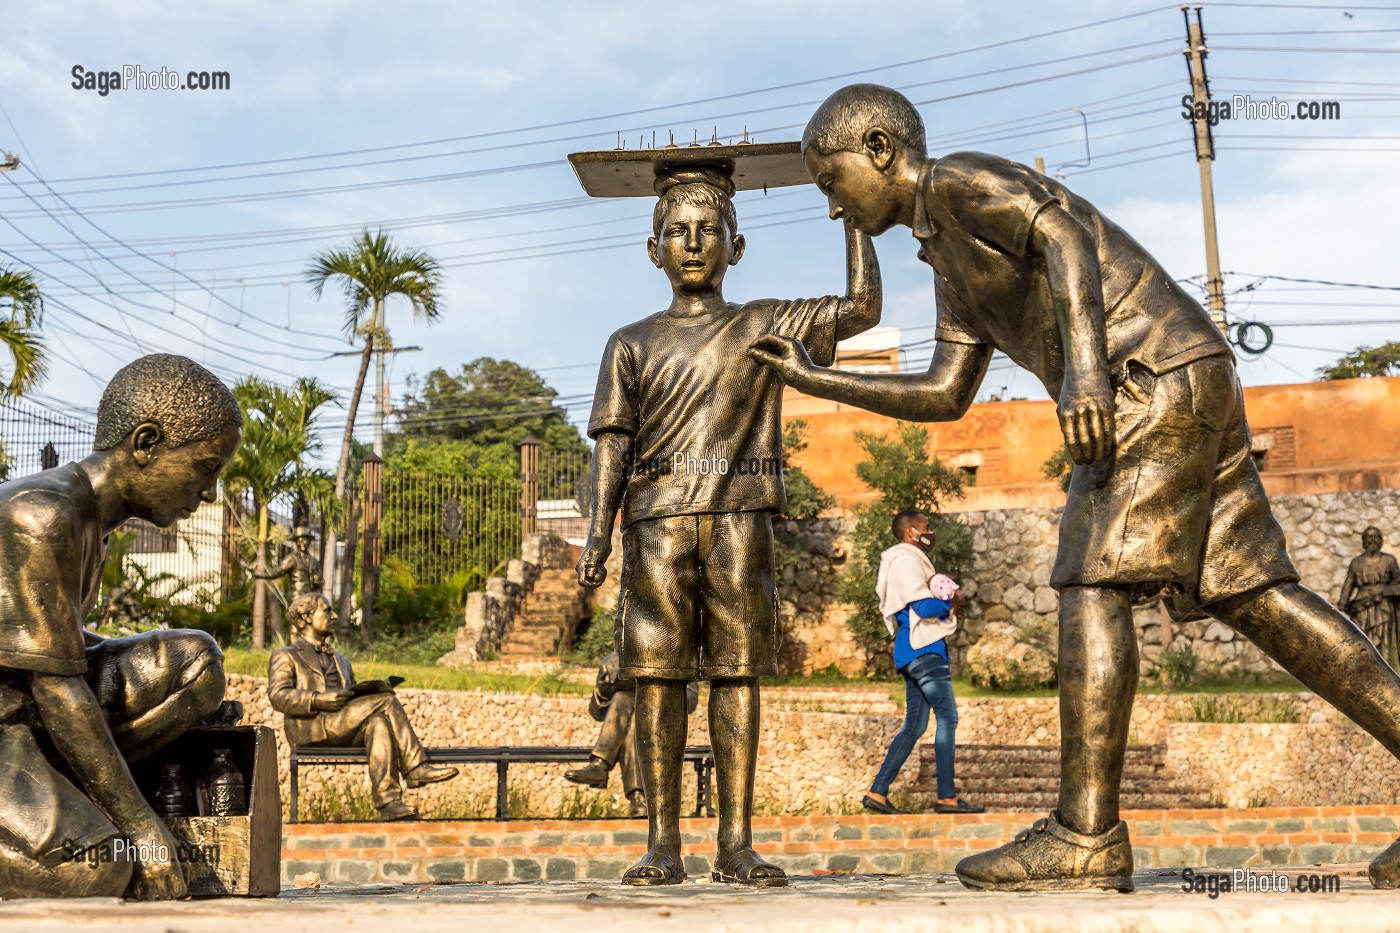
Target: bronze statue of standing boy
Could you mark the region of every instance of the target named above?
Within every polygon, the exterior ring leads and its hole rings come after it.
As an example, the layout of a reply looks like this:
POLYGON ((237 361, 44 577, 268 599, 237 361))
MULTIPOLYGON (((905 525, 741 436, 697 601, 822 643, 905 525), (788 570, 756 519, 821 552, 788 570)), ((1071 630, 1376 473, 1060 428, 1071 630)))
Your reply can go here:
MULTIPOLYGON (((1126 824, 1119 819, 1119 791, 1139 666, 1131 605, 1161 595, 1176 618, 1203 612, 1233 627, 1391 750, 1400 755, 1400 681, 1363 633, 1324 599, 1300 584, 1253 462, 1240 385, 1229 346, 1201 308, 1127 232, 1056 181, 1003 158, 968 151, 930 159, 921 117, 902 94, 877 85, 852 85, 822 103, 805 130, 802 149, 809 172, 829 200, 831 215, 873 236, 899 225, 909 226, 935 276, 938 344, 925 374, 871 375, 816 368, 796 342, 772 335, 756 341, 752 353, 801 391, 910 421, 955 421, 972 404, 995 349, 1032 372, 1057 401, 1064 438, 1074 464, 1051 584, 1060 592, 1059 677, 1061 729, 1061 783, 1058 808, 1005 846, 969 857, 956 870, 969 887, 999 890, 1082 888, 1132 889, 1132 856, 1126 824)), ((1372 862, 1370 876, 1377 887, 1400 886, 1399 842, 1372 862)))
MULTIPOLYGON (((848 297, 726 302, 721 287, 726 272, 745 252, 731 197, 745 158, 765 158, 767 150, 740 146, 656 151, 658 160, 677 159, 653 175, 657 200, 647 255, 669 278, 674 295, 670 307, 614 333, 604 351, 588 432, 595 441, 589 540, 578 564, 580 584, 594 588, 603 582, 615 516, 622 512, 623 565, 617 643, 623 679, 635 680, 637 745, 649 810, 649 852, 622 877, 625 885, 664 885, 685 880, 679 826, 688 680, 710 681, 709 720, 716 765, 719 811, 718 848, 711 875, 715 881, 763 887, 787 884, 785 874, 753 851, 751 829, 759 720, 759 677, 776 674, 777 621, 771 516, 786 507, 781 468, 781 379, 747 356, 747 347, 762 334, 777 333, 805 343, 820 359, 831 361, 837 341, 878 323, 882 297, 872 244, 865 235, 848 226, 848 297)), ((795 145, 785 154, 798 169, 795 145)))

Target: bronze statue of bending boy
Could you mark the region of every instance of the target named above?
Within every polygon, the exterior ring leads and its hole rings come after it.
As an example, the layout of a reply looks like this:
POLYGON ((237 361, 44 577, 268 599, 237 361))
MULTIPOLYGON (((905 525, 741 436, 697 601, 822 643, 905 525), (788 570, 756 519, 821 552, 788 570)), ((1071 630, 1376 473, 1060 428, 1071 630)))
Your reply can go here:
MULTIPOLYGON (((1300 584, 1252 460, 1240 385, 1229 346, 1201 308, 1129 234, 1060 183, 1013 162, 972 151, 929 158, 921 116, 902 94, 876 85, 854 85, 838 91, 819 107, 803 134, 803 155, 810 173, 829 200, 831 214, 873 236, 899 225, 909 226, 935 276, 938 343, 925 374, 873 375, 816 368, 796 342, 772 336, 757 341, 752 353, 801 391, 909 421, 955 421, 971 405, 995 349, 1033 372, 1055 400, 1073 468, 1051 583, 1060 593, 1059 667, 1062 774, 1058 808, 1005 846, 964 859, 956 868, 965 885, 984 889, 1103 888, 1131 891, 1133 860, 1126 825, 1119 819, 1119 792, 1139 664, 1131 605, 1160 594, 1176 618, 1203 612, 1234 628, 1395 753, 1400 755, 1400 681, 1364 634, 1324 599, 1300 584)), ((1377 887, 1400 887, 1400 842, 1373 860, 1369 875, 1377 887)))
POLYGON ((141 358, 117 372, 99 402, 94 452, 82 460, 0 485, 0 897, 126 895, 146 899, 182 898, 187 891, 175 839, 140 793, 127 764, 164 746, 220 708, 226 688, 221 653, 211 636, 196 630, 157 630, 122 638, 101 639, 83 626, 99 595, 108 534, 133 516, 163 528, 192 515, 202 502, 215 502, 217 479, 241 441, 242 416, 232 394, 214 375, 187 358, 162 354, 141 358), (102 851, 121 839, 154 855, 147 861, 74 859, 72 853, 102 851))

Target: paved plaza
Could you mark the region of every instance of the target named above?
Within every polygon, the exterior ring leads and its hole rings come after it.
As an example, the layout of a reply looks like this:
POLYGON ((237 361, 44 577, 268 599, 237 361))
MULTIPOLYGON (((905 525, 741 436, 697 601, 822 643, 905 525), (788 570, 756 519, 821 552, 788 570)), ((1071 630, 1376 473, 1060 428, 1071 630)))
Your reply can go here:
POLYGON ((1353 863, 1278 870, 1296 885, 1300 877, 1337 876, 1341 890, 1327 893, 1185 893, 1181 869, 1153 869, 1136 874, 1137 894, 1100 893, 996 895, 968 891, 950 874, 802 876, 786 889, 747 892, 696 879, 671 888, 636 889, 595 882, 416 885, 345 885, 285 891, 276 899, 228 899, 156 904, 105 899, 18 901, 0 904, 0 928, 48 933, 52 931, 113 929, 135 933, 242 933, 255 930, 301 933, 362 930, 377 933, 515 933, 554 929, 619 933, 676 930, 760 930, 764 933, 805 930, 890 931, 938 927, 962 933, 1131 930, 1140 933, 1217 930, 1241 933, 1304 930, 1355 933, 1395 930, 1400 894, 1373 890, 1365 878, 1365 865, 1353 863))

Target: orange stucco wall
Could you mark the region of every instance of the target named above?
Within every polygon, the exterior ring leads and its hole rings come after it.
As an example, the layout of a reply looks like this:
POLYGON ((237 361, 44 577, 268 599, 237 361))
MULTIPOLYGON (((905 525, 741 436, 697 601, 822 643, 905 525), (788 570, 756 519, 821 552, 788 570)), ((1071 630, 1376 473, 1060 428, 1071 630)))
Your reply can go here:
MULTIPOLYGON (((1317 493, 1376 488, 1400 488, 1400 377, 1256 387, 1245 389, 1246 413, 1264 457, 1262 474, 1270 495, 1317 493)), ((977 482, 962 502, 948 505, 954 511, 1059 505, 1064 499, 1056 484, 1044 480, 1040 467, 1060 446, 1061 438, 1053 402, 982 403, 974 406, 960 422, 927 425, 931 452, 945 461, 977 464, 977 482)), ((855 408, 788 392, 784 402, 784 419, 803 418, 809 447, 799 462, 814 481, 837 498, 842 510, 869 497, 869 491, 855 474, 856 464, 865 457, 856 432, 890 433, 899 422, 855 408)))

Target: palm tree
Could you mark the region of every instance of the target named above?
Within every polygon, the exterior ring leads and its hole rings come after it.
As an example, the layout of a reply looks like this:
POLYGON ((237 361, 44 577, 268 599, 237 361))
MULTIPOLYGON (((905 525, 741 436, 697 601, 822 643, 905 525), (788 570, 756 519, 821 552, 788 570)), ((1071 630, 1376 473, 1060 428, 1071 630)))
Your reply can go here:
MULTIPOLYGON (((385 302, 395 294, 409 300, 415 320, 434 321, 439 315, 438 299, 442 275, 437 261, 424 250, 399 249, 382 229, 373 234, 366 230, 346 248, 323 251, 313 257, 304 277, 318 299, 329 279, 338 279, 347 303, 343 329, 348 339, 363 338, 364 345, 359 368, 349 404, 335 479, 335 498, 344 503, 354 425, 370 361, 376 347, 381 351, 378 359, 376 399, 382 399, 384 366, 383 351, 393 346, 385 323, 385 302)), ((329 594, 332 576, 330 565, 334 554, 334 535, 326 533, 326 589, 329 594)), ((376 417, 375 452, 382 456, 382 421, 376 417)))
MULTIPOLYGON (((329 472, 308 465, 321 446, 314 429, 318 409, 334 399, 336 395, 313 378, 299 378, 291 389, 248 375, 232 389, 244 416, 243 442, 225 474, 225 493, 236 500, 250 495, 257 526, 247 533, 253 542, 257 575, 267 573, 266 551, 271 529, 270 508, 277 499, 289 499, 301 507, 319 509, 326 525, 339 508, 329 472)), ((254 648, 263 648, 266 642, 266 580, 256 578, 253 603, 252 640, 254 648)))
POLYGON ((16 398, 37 387, 46 373, 47 363, 43 342, 38 333, 43 311, 43 300, 38 284, 30 273, 0 266, 0 343, 10 355, 12 372, 8 380, 0 379, 0 392, 16 398))

